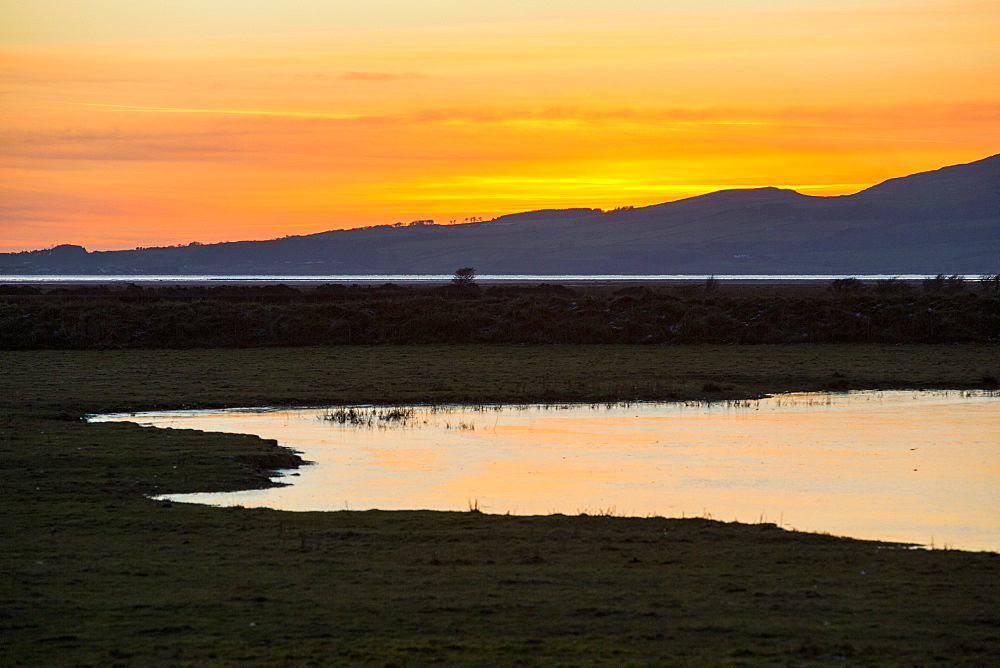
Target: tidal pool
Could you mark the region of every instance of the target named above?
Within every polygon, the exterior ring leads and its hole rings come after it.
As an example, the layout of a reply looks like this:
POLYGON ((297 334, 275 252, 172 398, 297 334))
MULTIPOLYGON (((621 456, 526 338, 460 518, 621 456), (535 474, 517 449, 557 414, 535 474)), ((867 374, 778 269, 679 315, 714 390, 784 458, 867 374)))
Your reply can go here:
POLYGON ((856 392, 841 394, 794 394, 750 402, 701 404, 665 403, 606 406, 570 405, 408 407, 405 420, 362 419, 363 425, 326 420, 335 409, 256 409, 163 412, 94 416, 94 421, 132 421, 151 426, 256 434, 294 449, 314 463, 280 479, 289 486, 228 493, 169 495, 172 500, 231 506, 261 506, 286 510, 432 509, 520 514, 609 514, 634 516, 707 517, 725 521, 772 522, 786 528, 953 548, 1000 551, 1000 396, 984 393, 936 392, 856 392))

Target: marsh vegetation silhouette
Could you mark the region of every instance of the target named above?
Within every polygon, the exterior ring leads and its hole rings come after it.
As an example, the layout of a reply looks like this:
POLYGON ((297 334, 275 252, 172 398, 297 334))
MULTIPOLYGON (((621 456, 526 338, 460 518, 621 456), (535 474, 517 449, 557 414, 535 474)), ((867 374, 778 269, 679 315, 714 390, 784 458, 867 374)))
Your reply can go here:
POLYGON ((476 273, 475 269, 472 267, 463 267, 456 270, 453 277, 452 282, 458 285, 468 285, 473 283, 475 279, 476 273))
POLYGON ((667 287, 631 286, 611 291, 546 284, 531 286, 491 286, 483 289, 472 281, 429 287, 327 285, 308 290, 279 285, 254 287, 101 287, 50 289, 0 286, 0 349, 82 349, 246 347, 357 344, 464 343, 506 344, 565 343, 685 344, 694 343, 760 344, 765 343, 1000 343, 1000 281, 993 275, 981 281, 932 280, 922 285, 891 278, 870 283, 846 278, 809 290, 728 286, 715 282, 667 287))

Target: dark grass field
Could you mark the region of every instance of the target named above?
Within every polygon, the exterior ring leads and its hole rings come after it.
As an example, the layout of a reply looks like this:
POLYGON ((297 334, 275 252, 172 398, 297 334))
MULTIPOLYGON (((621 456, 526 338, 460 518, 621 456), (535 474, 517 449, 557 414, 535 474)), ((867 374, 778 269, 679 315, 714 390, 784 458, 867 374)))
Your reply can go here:
POLYGON ((727 346, 721 345, 661 346, 583 345, 486 346, 470 345, 344 346, 293 348, 90 351, 0 351, 0 407, 46 407, 82 412, 103 412, 157 408, 429 402, 649 400, 743 398, 778 392, 917 388, 990 389, 1000 376, 1000 347, 993 345, 864 345, 860 344, 727 346))
POLYGON ((477 513, 391 512, 288 513, 267 510, 219 509, 148 500, 144 493, 231 489, 267 485, 266 468, 294 463, 293 455, 260 438, 80 421, 86 412, 174 407, 291 404, 737 398, 782 391, 878 388, 984 388, 1000 374, 1000 356, 995 346, 476 346, 468 345, 174 350, 0 352, 0 665, 229 665, 248 662, 278 665, 376 664, 715 665, 996 665, 1000 660, 1000 554, 918 549, 711 520, 585 516, 513 517, 477 513))

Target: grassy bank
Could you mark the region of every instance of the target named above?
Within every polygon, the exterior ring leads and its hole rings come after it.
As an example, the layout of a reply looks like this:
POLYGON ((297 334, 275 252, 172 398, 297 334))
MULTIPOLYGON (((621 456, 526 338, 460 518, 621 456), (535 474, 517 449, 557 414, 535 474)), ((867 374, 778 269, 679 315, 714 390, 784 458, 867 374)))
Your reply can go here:
POLYGON ((468 345, 404 346, 349 346, 249 349, 82 351, 0 351, 0 407, 44 407, 95 412, 157 408, 364 403, 612 400, 745 398, 774 392, 864 389, 951 388, 995 388, 1000 377, 1000 347, 985 345, 801 345, 789 346, 484 346, 468 345))
POLYGON ((167 504, 142 498, 144 493, 228 489, 266 485, 266 467, 289 464, 289 454, 258 438, 79 421, 82 412, 163 407, 366 402, 704 398, 750 396, 783 390, 912 387, 982 388, 1000 373, 995 346, 915 346, 802 345, 741 347, 503 346, 409 346, 160 351, 0 351, 0 513, 0 664, 229 664, 250 661, 292 665, 337 663, 420 664, 426 663, 807 664, 838 660, 864 664, 992 664, 1000 661, 1000 554, 900 549, 869 542, 712 521, 597 517, 504 517, 472 513, 382 512, 294 513, 167 504))

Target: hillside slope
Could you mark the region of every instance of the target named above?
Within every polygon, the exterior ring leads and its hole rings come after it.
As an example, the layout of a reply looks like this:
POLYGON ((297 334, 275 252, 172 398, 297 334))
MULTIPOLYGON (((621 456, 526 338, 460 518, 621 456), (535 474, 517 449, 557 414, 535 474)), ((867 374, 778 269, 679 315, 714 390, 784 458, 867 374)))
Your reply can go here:
POLYGON ((491 221, 454 225, 377 226, 280 239, 89 253, 76 245, 20 254, 0 254, 0 274, 91 273, 297 274, 316 275, 398 273, 449 273, 459 266, 475 266, 480 274, 528 273, 533 274, 674 274, 697 273, 738 274, 831 273, 995 273, 1000 270, 1000 154, 978 161, 889 180, 850 196, 814 197, 775 187, 727 190, 662 204, 604 212, 592 209, 547 210, 502 216, 491 221))

